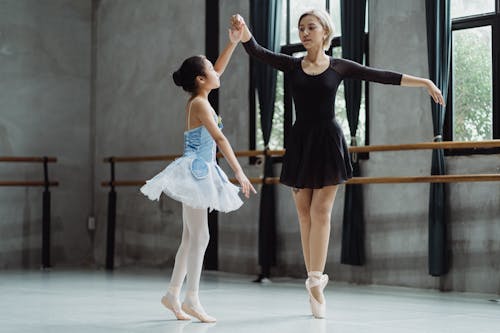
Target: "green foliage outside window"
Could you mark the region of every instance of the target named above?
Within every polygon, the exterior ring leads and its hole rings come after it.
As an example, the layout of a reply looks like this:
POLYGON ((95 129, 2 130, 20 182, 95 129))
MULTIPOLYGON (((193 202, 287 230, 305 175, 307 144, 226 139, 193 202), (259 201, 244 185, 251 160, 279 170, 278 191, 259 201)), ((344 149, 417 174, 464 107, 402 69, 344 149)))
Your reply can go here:
POLYGON ((491 26, 454 31, 453 38, 453 141, 476 141, 492 139, 492 72, 491 49, 491 26))

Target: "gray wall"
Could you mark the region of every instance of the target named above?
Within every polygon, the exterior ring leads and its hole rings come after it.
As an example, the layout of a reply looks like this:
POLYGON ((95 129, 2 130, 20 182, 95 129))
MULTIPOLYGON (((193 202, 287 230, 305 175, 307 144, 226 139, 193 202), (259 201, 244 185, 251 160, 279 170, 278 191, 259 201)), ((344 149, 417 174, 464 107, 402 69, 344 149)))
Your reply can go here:
MULTIPOLYGON (((61 186, 52 190, 52 262, 57 266, 68 264, 79 265, 92 263, 91 246, 86 227, 87 217, 90 211, 89 131, 90 67, 90 32, 91 10, 90 1, 76 1, 2 0, 0 7, 0 156, 57 156, 58 163, 49 166, 49 176, 60 182, 61 186)), ((21 267, 38 267, 41 263, 42 188, 16 188, 0 187, 0 268, 21 267)), ((1 163, 0 168, 0 180, 43 180, 43 169, 41 164, 33 165, 1 163)))
MULTIPOLYGON (((258 272, 257 254, 258 244, 258 220, 259 196, 252 195, 239 210, 227 214, 219 213, 219 270, 254 274, 258 272)), ((249 149, 249 119, 248 86, 249 64, 248 57, 242 46, 238 45, 228 66, 221 80, 221 87, 219 91, 219 112, 223 118, 224 126, 223 130, 235 151, 249 149)), ((249 15, 249 1, 220 0, 220 39, 219 43, 221 51, 227 43, 228 39, 227 31, 231 15, 239 13, 248 19, 249 15)), ((261 166, 250 166, 247 158, 240 158, 240 163, 249 177, 260 177, 261 166)), ((221 164, 228 175, 233 175, 232 171, 222 159, 221 164)), ((259 185, 255 190, 260 191, 259 185)))
MULTIPOLYGON (((426 287, 436 287, 434 278, 427 275, 427 212, 429 184, 371 185, 364 186, 365 206, 367 263, 364 267, 339 266, 338 271, 339 278, 363 283, 389 284, 426 287)), ((424 2, 383 0, 370 3, 369 9, 370 53, 370 64, 375 67, 384 68, 422 77, 428 77, 424 2)), ((370 139, 372 144, 390 144, 432 141, 432 123, 429 99, 424 89, 370 84, 370 139)), ((430 151, 372 153, 369 160, 363 163, 363 174, 367 176, 385 176, 428 175, 430 168, 430 151)))
MULTIPOLYGON (((109 179, 109 166, 102 163, 102 158, 107 156, 154 155, 182 153, 185 106, 188 95, 173 83, 171 75, 181 64, 184 59, 192 55, 204 53, 205 10, 204 1, 197 0, 181 1, 146 0, 140 1, 109 1, 100 1, 97 14, 96 146, 95 158, 96 168, 96 181, 109 179)), ((117 267, 134 264, 151 265, 172 265, 180 239, 181 223, 181 204, 163 196, 159 202, 151 202, 139 192, 137 187, 118 188, 116 244, 115 263, 117 267)), ((95 257, 98 265, 103 265, 105 257, 106 235, 107 189, 96 187, 96 218, 95 257)), ((117 179, 147 179, 165 167, 167 162, 117 164, 117 179)))

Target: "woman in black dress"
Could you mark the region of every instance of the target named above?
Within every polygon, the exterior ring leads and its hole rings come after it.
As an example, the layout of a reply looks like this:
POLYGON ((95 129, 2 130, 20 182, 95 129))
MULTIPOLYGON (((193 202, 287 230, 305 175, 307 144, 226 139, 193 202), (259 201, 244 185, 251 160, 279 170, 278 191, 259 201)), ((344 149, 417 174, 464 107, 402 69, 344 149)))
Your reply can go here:
POLYGON ((351 78, 387 84, 417 87, 425 87, 436 103, 444 104, 441 92, 430 80, 397 73, 370 68, 349 60, 329 57, 324 51, 329 48, 333 33, 333 27, 329 14, 320 10, 311 10, 301 15, 298 24, 300 41, 308 53, 304 57, 298 58, 270 51, 260 46, 252 36, 242 17, 238 14, 232 17, 232 28, 242 32, 241 40, 246 51, 249 55, 288 74, 291 84, 296 113, 296 120, 292 128, 290 138, 283 161, 280 182, 291 187, 300 225, 302 249, 308 276, 306 283, 313 315, 317 318, 324 318, 326 302, 322 291, 328 282, 328 276, 323 273, 326 261, 330 230, 331 213, 338 186, 353 176, 347 145, 341 128, 335 119, 334 105, 337 88, 344 78, 351 78))

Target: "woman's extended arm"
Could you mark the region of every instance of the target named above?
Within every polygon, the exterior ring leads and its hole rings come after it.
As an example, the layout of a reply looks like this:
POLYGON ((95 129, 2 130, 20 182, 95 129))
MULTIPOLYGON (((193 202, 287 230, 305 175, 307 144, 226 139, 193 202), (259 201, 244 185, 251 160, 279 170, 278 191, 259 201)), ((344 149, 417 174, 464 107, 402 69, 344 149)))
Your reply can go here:
POLYGON ((433 82, 427 79, 385 70, 382 70, 365 66, 353 61, 345 59, 335 59, 334 69, 345 78, 359 79, 378 83, 398 85, 412 87, 425 87, 432 98, 437 103, 444 105, 444 99, 439 89, 435 86, 433 82))

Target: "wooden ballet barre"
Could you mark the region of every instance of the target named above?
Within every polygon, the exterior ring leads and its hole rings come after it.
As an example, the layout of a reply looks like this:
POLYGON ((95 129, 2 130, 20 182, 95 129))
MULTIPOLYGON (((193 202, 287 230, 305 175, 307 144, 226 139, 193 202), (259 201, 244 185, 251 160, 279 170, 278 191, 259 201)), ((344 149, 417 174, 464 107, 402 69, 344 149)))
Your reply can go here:
MULTIPOLYGON (((244 151, 238 151, 234 152, 236 157, 252 157, 265 156, 266 154, 265 150, 248 150, 244 151)), ((219 158, 224 158, 223 154, 220 152, 219 152, 215 155, 219 158)))
MULTIPOLYGON (((384 184, 407 183, 443 183, 466 182, 481 182, 500 181, 500 174, 475 174, 471 175, 446 175, 424 176, 391 177, 353 177, 344 184, 384 184)), ((101 182, 101 186, 106 187, 113 186, 117 187, 130 186, 141 186, 145 184, 146 180, 117 180, 113 182, 105 181, 101 182)), ((252 184, 264 184, 264 179, 259 177, 248 178, 252 184)), ((279 184, 279 177, 274 177, 270 178, 266 178, 265 183, 268 184, 279 184)), ((238 183, 234 177, 229 180, 233 183, 238 183)))
MULTIPOLYGON (((467 148, 472 149, 500 148, 500 140, 489 140, 487 141, 474 142, 464 141, 427 142, 419 143, 391 145, 352 146, 348 148, 351 153, 357 153, 387 151, 416 150, 439 149, 463 149, 467 148)), ((173 160, 182 156, 182 154, 176 154, 172 155, 144 156, 116 157, 108 157, 103 160, 105 162, 129 162, 152 161, 168 161, 173 160)), ((265 156, 266 154, 269 156, 283 156, 285 152, 284 148, 279 150, 254 150, 238 151, 234 153, 238 157, 250 157, 265 156)), ((220 152, 216 154, 218 158, 225 158, 220 152)))
MULTIPOLYGON (((409 144, 387 145, 354 146, 349 146, 348 148, 350 153, 363 153, 367 152, 390 151, 413 150, 440 149, 463 149, 467 148, 471 149, 500 148, 500 140, 490 140, 486 141, 475 142, 463 141, 456 141, 434 142, 413 143, 409 144)), ((284 148, 281 150, 268 150, 267 154, 271 156, 282 156, 285 152, 284 148)))
POLYGON ((59 186, 59 181, 49 181, 48 170, 48 163, 52 163, 57 162, 57 158, 44 156, 42 157, 30 157, 0 156, 0 162, 31 163, 41 163, 43 166, 44 181, 8 180, 0 180, 0 187, 44 187, 44 190, 42 194, 42 234, 41 269, 50 268, 50 244, 51 232, 50 228, 51 222, 51 199, 50 186, 59 186))
POLYGON ((383 184, 406 183, 444 183, 467 182, 479 182, 500 181, 500 174, 474 174, 470 175, 445 175, 423 176, 397 177, 354 177, 347 181, 346 184, 383 184))
MULTIPOLYGON (((53 157, 23 157, 9 156, 11 157, 4 156, 0 156, 0 162, 30 163, 53 163, 57 162, 57 158, 53 157)), ((0 180, 0 186, 7 187, 22 187, 55 186, 59 186, 59 183, 56 181, 21 181, 23 180, 15 181, 10 180, 8 181, 4 181, 0 180)))
MULTIPOLYGON (((414 150, 437 149, 461 149, 470 148, 475 149, 496 148, 500 148, 500 140, 488 140, 486 141, 475 142, 465 141, 456 141, 434 142, 428 142, 407 144, 389 145, 354 146, 348 148, 350 152, 355 153, 385 151, 414 150)), ((268 150, 266 155, 273 156, 283 156, 286 150, 282 149, 280 150, 268 150)), ((259 151, 254 151, 260 155, 265 155, 267 151, 261 150, 259 151)))
MULTIPOLYGON (((386 151, 413 150, 440 149, 462 149, 469 148, 475 149, 496 148, 500 148, 500 140, 488 140, 479 142, 461 141, 429 142, 392 145, 382 145, 360 146, 350 146, 348 151, 355 153, 369 152, 386 151)), ((279 150, 271 150, 247 151, 241 152, 243 156, 259 156, 263 155, 276 156, 283 156, 285 152, 284 148, 279 150), (251 153, 255 151, 255 155, 251 153)), ((218 157, 223 157, 219 152, 218 157)))
POLYGON ((45 160, 48 162, 57 162, 57 158, 53 157, 46 157, 48 158, 40 157, 10 157, 0 156, 0 162, 44 162, 45 160))
MULTIPOLYGON (((137 162, 160 161, 169 161, 173 160, 182 156, 182 154, 174 154, 172 155, 168 155, 146 156, 140 156, 118 157, 108 157, 103 159, 103 162, 113 162, 117 163, 122 162, 137 162)), ((251 149, 246 151, 241 151, 235 152, 236 157, 249 157, 264 156, 266 151, 260 150, 252 151, 251 149)), ((224 157, 220 152, 216 155, 219 159, 224 157)))
POLYGON ((388 151, 411 150, 436 149, 463 149, 468 148, 477 149, 492 148, 496 148, 500 147, 500 140, 490 140, 486 141, 475 142, 461 141, 455 141, 433 142, 414 143, 410 144, 386 145, 356 146, 349 147, 349 151, 355 153, 373 152, 380 151, 388 151))
MULTIPOLYGON (((101 184, 102 187, 108 187, 112 186, 116 187, 135 186, 141 186, 145 184, 147 180, 116 180, 112 182, 108 181, 102 181, 101 184)), ((250 182, 256 184, 262 184, 263 182, 263 178, 255 177, 249 179, 250 182)), ((233 183, 237 183, 237 180, 234 178, 230 178, 232 179, 228 179, 233 183)))
POLYGON ((50 181, 47 183, 43 181, 1 181, 0 179, 0 186, 9 187, 39 187, 48 185, 49 186, 59 186, 59 182, 57 181, 50 181))
POLYGON ((139 156, 117 157, 110 157, 104 158, 103 162, 112 162, 116 163, 123 162, 137 162, 158 161, 170 161, 182 156, 182 154, 175 154, 171 155, 167 155, 149 156, 139 156))
MULTIPOLYGON (((479 182, 500 181, 500 174, 476 174, 472 175, 446 175, 424 176, 396 177, 354 177, 345 182, 345 184, 383 184, 406 183, 443 183, 466 182, 479 182)), ((266 184, 279 184, 279 177, 266 178, 266 184)), ((260 182, 255 183, 263 183, 263 179, 260 179, 260 182)), ((235 179, 231 179, 232 182, 235 182, 235 179)))
MULTIPOLYGON (((345 184, 384 184, 407 183, 443 183, 466 182, 479 182, 500 181, 500 174, 475 174, 471 175, 446 175, 424 176, 394 177, 354 177, 345 182, 345 184)), ((266 178, 266 184, 279 184, 279 177, 266 178)), ((261 179, 260 183, 264 182, 261 179)))

